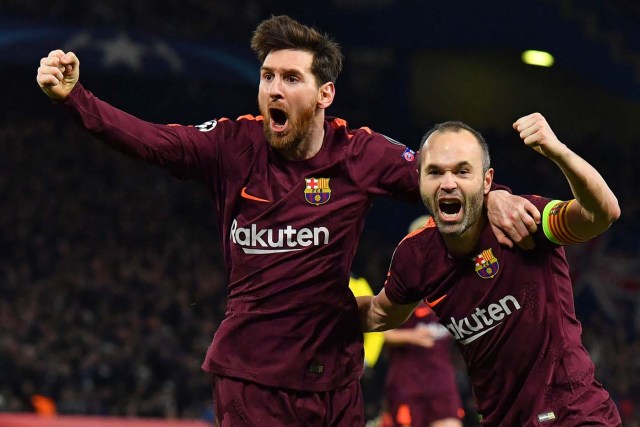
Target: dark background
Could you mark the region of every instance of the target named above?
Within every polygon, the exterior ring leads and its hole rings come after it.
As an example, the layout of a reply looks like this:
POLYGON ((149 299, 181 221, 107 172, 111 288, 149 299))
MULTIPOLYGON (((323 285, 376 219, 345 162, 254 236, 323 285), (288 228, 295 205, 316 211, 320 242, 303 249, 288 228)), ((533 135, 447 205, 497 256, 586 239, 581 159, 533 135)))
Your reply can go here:
MULTIPOLYGON (((99 97, 143 119, 161 123, 198 124, 215 117, 255 114, 259 64, 248 47, 254 26, 269 15, 285 13, 333 35, 342 45, 346 57, 344 71, 337 83, 337 97, 328 114, 346 118, 351 127, 368 126, 416 149, 421 136, 433 123, 457 118, 482 131, 490 145, 497 179, 519 193, 533 193, 560 198, 570 197, 569 187, 555 166, 522 144, 510 125, 519 117, 535 111, 543 113, 560 139, 598 168, 619 198, 623 215, 604 236, 569 249, 575 278, 577 312, 584 325, 584 340, 597 365, 597 377, 603 381, 620 407, 627 425, 636 425, 640 406, 640 257, 637 184, 640 136, 640 6, 631 1, 572 1, 568 0, 423 2, 407 0, 340 0, 275 4, 257 1, 134 1, 53 2, 5 0, 0 3, 0 68, 3 76, 0 127, 0 411, 31 411, 33 394, 52 396, 63 413, 195 417, 210 417, 210 380, 198 368, 224 310, 225 288, 217 229, 207 195, 198 184, 179 182, 160 171, 112 152, 83 132, 42 94, 35 81, 39 59, 55 48, 75 51, 81 60, 81 82, 99 97), (524 49, 543 49, 555 55, 553 68, 528 67, 519 58, 524 49)), ((354 264, 354 272, 368 279, 374 289, 381 287, 393 248, 422 207, 381 199, 373 207, 354 264)), ((365 375, 364 384, 370 418, 379 412, 385 360, 365 375)), ((470 393, 461 379, 470 414, 466 424, 474 425, 470 393)))

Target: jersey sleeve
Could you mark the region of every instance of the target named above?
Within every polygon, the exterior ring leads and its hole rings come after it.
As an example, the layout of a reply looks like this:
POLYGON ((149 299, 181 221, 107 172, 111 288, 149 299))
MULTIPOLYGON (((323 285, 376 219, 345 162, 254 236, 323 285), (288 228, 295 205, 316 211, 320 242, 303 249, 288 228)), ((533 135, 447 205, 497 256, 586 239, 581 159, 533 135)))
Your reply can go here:
POLYGON ((408 238, 405 238, 396 248, 393 254, 386 281, 384 285, 385 293, 391 302, 402 305, 414 303, 420 301, 423 297, 423 292, 419 289, 422 283, 422 279, 420 269, 416 268, 417 262, 417 255, 414 250, 414 245, 409 244, 408 238))
POLYGON ((417 162, 416 154, 408 147, 381 134, 362 129, 354 133, 352 139, 352 150, 349 165, 350 173, 361 189, 367 193, 374 195, 392 196, 411 201, 419 201, 417 162))
POLYGON ((145 121, 112 106, 96 97, 78 83, 69 96, 63 101, 63 105, 85 129, 115 149, 132 157, 138 158, 165 168, 178 178, 203 178, 205 172, 203 164, 209 169, 219 164, 217 141, 224 138, 222 130, 216 129, 217 121, 211 121, 199 126, 186 126, 157 124, 145 121))

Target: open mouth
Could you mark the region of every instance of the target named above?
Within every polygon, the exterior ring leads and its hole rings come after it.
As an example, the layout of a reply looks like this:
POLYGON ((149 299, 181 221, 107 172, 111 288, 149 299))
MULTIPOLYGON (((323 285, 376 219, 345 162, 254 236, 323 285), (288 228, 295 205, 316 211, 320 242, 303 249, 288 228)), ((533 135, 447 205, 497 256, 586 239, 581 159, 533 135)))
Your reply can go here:
POLYGON ((271 127, 274 132, 282 132, 285 130, 288 120, 287 114, 283 110, 276 108, 269 108, 269 114, 271 121, 271 127))
POLYGON ((455 220, 460 214, 462 209, 462 205, 460 201, 456 200, 441 200, 438 204, 441 216, 445 220, 455 220))

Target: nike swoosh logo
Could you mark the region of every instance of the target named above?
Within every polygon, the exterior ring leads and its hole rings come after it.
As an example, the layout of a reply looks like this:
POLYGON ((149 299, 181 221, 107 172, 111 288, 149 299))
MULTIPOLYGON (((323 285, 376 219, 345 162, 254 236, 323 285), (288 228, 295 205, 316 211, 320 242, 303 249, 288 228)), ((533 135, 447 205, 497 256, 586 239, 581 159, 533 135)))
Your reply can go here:
POLYGON ((429 302, 429 301, 425 299, 426 304, 430 307, 432 308, 434 307, 447 297, 446 293, 445 295, 444 295, 432 302, 429 302))
POLYGON ((243 187, 241 191, 241 197, 254 201, 265 202, 269 203, 271 201, 269 200, 264 199, 254 196, 251 195, 246 192, 246 187, 243 187))
POLYGON ((460 343, 464 345, 469 344, 469 343, 474 341, 498 326, 503 322, 501 322, 479 333, 464 340, 460 341, 460 343))
POLYGON ((414 312, 415 316, 419 318, 426 317, 432 310, 428 307, 418 307, 414 312))

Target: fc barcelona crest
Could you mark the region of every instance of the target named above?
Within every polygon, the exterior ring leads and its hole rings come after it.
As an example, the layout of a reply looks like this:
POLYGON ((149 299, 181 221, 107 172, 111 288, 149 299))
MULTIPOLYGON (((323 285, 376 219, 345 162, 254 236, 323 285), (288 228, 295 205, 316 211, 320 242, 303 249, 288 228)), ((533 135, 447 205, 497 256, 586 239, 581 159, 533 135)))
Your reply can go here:
POLYGON ((499 264, 497 258, 493 254, 491 248, 484 250, 479 254, 472 258, 475 264, 475 271, 480 277, 484 279, 488 279, 492 278, 496 275, 499 270, 499 264))
POLYGON ((328 202, 331 196, 331 190, 329 186, 330 178, 305 178, 305 188, 304 193, 306 201, 309 203, 317 206, 328 202))

